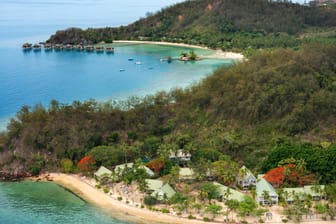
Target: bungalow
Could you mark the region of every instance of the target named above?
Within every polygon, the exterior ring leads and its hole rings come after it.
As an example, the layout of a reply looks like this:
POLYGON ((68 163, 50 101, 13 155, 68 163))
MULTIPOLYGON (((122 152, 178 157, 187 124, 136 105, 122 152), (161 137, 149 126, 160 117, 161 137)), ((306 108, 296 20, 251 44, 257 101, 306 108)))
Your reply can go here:
POLYGON ((164 184, 164 182, 160 180, 148 179, 146 179, 147 188, 147 192, 152 196, 158 199, 158 200, 162 200, 166 198, 169 199, 173 196, 174 196, 176 192, 174 190, 168 183, 164 184))
MULTIPOLYGON (((126 164, 121 164, 116 166, 114 170, 115 173, 119 176, 123 175, 123 174, 125 171, 125 169, 127 173, 128 172, 127 169, 132 170, 133 170, 134 164, 132 163, 124 163, 126 164)), ((154 176, 154 172, 150 169, 147 167, 143 165, 140 165, 139 168, 144 169, 149 176, 152 177, 154 176)))
POLYGON ((326 195, 324 191, 324 185, 308 185, 308 186, 293 188, 284 188, 283 191, 283 196, 285 201, 290 204, 294 202, 297 196, 300 200, 304 200, 305 195, 307 195, 311 196, 314 201, 318 201, 322 199, 326 199, 327 196, 326 195))
POLYGON ((303 187, 306 194, 311 195, 313 200, 316 201, 318 201, 322 199, 327 199, 327 196, 325 192, 325 185, 308 185, 303 187))
POLYGON ((247 190, 252 186, 256 186, 257 180, 256 178, 249 169, 244 166, 242 166, 239 171, 237 177, 237 181, 238 185, 239 185, 244 189, 242 190, 247 190))
POLYGON ((278 195, 275 190, 270 183, 269 183, 263 178, 261 178, 256 185, 256 199, 257 203, 263 205, 278 204, 278 195))
POLYGON ((236 200, 240 202, 245 200, 244 199, 244 198, 246 195, 240 192, 228 187, 218 183, 219 182, 213 182, 214 185, 219 187, 218 188, 219 197, 224 200, 236 200))
POLYGON ((190 161, 191 157, 191 154, 189 152, 185 152, 181 149, 180 149, 176 151, 171 151, 169 157, 170 159, 184 162, 190 161))
POLYGON ((112 171, 103 166, 101 166, 94 174, 95 177, 99 180, 101 180, 106 177, 111 176, 112 172, 112 171))
POLYGON ((283 188, 283 193, 282 195, 284 200, 289 204, 295 203, 294 202, 297 197, 301 200, 304 200, 305 192, 303 187, 299 188, 283 188))
POLYGON ((194 169, 188 168, 180 168, 179 173, 179 180, 182 181, 194 180, 195 178, 195 174, 193 170, 194 169))

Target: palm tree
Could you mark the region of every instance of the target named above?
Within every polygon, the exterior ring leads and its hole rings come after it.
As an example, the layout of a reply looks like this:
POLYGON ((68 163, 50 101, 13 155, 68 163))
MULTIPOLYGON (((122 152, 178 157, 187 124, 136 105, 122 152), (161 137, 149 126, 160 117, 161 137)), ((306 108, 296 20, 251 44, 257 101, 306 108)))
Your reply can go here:
POLYGON ((263 200, 264 202, 267 201, 268 203, 272 203, 270 201, 270 195, 268 191, 264 190, 262 193, 263 200))

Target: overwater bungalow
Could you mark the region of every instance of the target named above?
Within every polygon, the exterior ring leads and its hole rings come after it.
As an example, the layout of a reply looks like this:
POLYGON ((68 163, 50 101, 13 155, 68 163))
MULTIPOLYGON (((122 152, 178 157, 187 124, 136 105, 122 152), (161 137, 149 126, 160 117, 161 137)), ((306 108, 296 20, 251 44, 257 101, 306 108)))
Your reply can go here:
POLYGON ((79 44, 72 47, 78 51, 80 51, 84 50, 83 46, 79 44))
POLYGON ((94 47, 91 45, 87 45, 86 47, 85 45, 85 50, 89 52, 90 52, 94 51, 94 47))
POLYGON ((41 45, 39 44, 34 44, 33 47, 34 51, 37 51, 41 50, 41 45))
POLYGON ((114 53, 114 48, 112 47, 106 47, 106 52, 109 53, 114 53))
POLYGON ((24 43, 22 46, 22 47, 24 50, 28 50, 32 49, 32 44, 30 43, 24 43))
POLYGON ((58 51, 62 50, 63 49, 63 45, 59 44, 56 44, 54 47, 55 50, 58 51))
POLYGON ((105 49, 104 46, 98 46, 95 48, 96 52, 100 53, 104 52, 105 49))
POLYGON ((52 45, 50 44, 45 44, 44 46, 44 50, 47 51, 53 50, 52 49, 52 45))
POLYGON ((65 47, 66 50, 72 50, 73 48, 74 47, 70 44, 67 44, 65 47))

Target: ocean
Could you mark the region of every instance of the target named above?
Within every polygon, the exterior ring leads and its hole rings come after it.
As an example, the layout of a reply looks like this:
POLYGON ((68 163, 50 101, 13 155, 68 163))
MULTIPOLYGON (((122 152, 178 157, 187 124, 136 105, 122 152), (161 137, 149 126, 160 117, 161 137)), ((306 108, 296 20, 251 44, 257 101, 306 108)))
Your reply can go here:
MULTIPOLYGON (((8 122, 23 105, 33 106, 39 103, 47 107, 51 100, 55 99, 62 103, 70 103, 74 100, 82 100, 95 99, 99 101, 121 99, 125 99, 130 96, 152 94, 161 90, 168 90, 178 87, 185 87, 200 80, 210 74, 218 67, 226 64, 230 65, 233 61, 213 60, 204 60, 194 63, 175 61, 171 63, 164 62, 159 59, 169 55, 177 58, 181 52, 191 50, 186 48, 138 44, 116 44, 114 54, 67 51, 57 52, 34 51, 24 52, 20 46, 25 42, 37 43, 45 40, 57 30, 72 27, 78 27, 82 28, 126 25, 146 15, 147 12, 156 12, 162 8, 182 0, 148 0, 144 1, 126 0, 121 1, 111 0, 0 0, 0 131, 5 130, 8 122), (139 65, 135 64, 136 60, 142 63, 139 65), (135 58, 129 62, 128 58, 135 58)), ((55 184, 49 183, 43 183, 21 182, 22 183, 0 183, 0 224, 41 223, 45 224, 58 223, 110 223, 114 224, 125 223, 115 219, 55 184)), ((208 50, 195 50, 197 54, 210 54, 208 50)))
MULTIPOLYGON (((181 52, 190 51, 190 48, 144 45, 115 44, 115 54, 79 52, 71 51, 54 52, 37 51, 24 52, 21 47, 24 42, 36 43, 47 40, 57 30, 72 27, 78 27, 82 28, 126 25, 144 16, 149 12, 155 12, 166 6, 180 1, 176 0, 148 0, 140 2, 133 0, 115 1, 107 0, 0 0, 0 131, 5 129, 9 119, 15 115, 23 105, 32 107, 36 104, 47 106, 51 100, 55 99, 62 103, 70 103, 75 100, 81 101, 90 99, 105 100, 125 99, 133 95, 142 96, 155 93, 160 90, 169 90, 176 87, 185 87, 200 80, 210 74, 217 68, 224 64, 232 64, 231 60, 205 60, 195 63, 186 63, 174 60, 173 63, 161 62, 161 58, 168 56, 178 57, 181 52), (142 65, 136 65, 134 61, 140 61, 142 65), (126 59, 135 58, 131 62, 126 59)), ((195 50, 197 54, 209 54, 209 51, 201 50, 195 50)))

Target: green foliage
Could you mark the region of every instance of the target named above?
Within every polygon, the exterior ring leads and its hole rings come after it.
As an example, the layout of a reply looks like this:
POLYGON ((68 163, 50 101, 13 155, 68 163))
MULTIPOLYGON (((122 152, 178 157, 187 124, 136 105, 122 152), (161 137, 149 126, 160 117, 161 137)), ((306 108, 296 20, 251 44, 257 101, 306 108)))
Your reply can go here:
POLYGON ((146 196, 144 199, 144 204, 148 206, 152 206, 156 204, 157 203, 157 199, 154 197, 150 196, 146 196))
POLYGON ((48 41, 52 43, 82 43, 84 39, 88 43, 94 43, 116 39, 138 40, 140 36, 142 40, 161 40, 173 42, 181 42, 192 44, 205 45, 212 48, 221 48, 225 50, 229 50, 244 49, 248 55, 256 49, 264 48, 287 47, 296 47, 303 43, 318 42, 328 42, 335 43, 335 39, 331 37, 319 33, 319 32, 311 34, 313 29, 308 30, 308 35, 301 35, 299 39, 297 34, 302 34, 309 28, 323 28, 334 27, 336 24, 336 16, 335 9, 319 7, 308 7, 283 1, 251 0, 247 2, 243 0, 223 0, 221 1, 209 0, 203 1, 188 1, 167 8, 146 18, 141 19, 130 25, 117 28, 109 28, 91 29, 83 30, 75 28, 56 32, 48 41))
POLYGON ((67 173, 71 173, 73 169, 73 162, 69 159, 64 158, 64 159, 61 160, 61 162, 62 172, 67 173))
POLYGON ((88 155, 92 156, 96 161, 97 166, 103 165, 106 166, 114 166, 123 163, 125 158, 123 150, 114 146, 99 146, 92 148, 88 153, 88 155))
POLYGON ((210 204, 212 199, 216 199, 217 198, 219 194, 218 190, 218 186, 214 185, 213 183, 209 182, 210 183, 205 183, 201 186, 200 191, 204 193, 205 193, 205 194, 209 201, 210 204))

